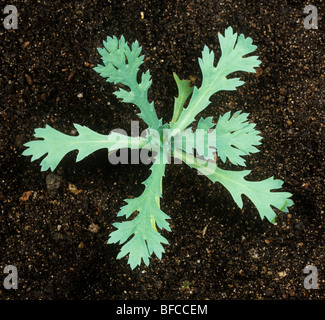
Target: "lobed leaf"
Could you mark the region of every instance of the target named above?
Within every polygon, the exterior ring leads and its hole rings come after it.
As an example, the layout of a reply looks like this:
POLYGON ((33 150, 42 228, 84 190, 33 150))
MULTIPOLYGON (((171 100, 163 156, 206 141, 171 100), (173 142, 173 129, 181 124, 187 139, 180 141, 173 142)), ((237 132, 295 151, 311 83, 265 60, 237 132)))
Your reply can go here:
POLYGON ((128 147, 137 149, 142 147, 146 144, 147 140, 141 137, 131 137, 114 132, 108 135, 99 134, 84 126, 73 124, 79 134, 78 136, 72 136, 61 133, 48 125, 44 128, 39 128, 35 129, 35 138, 40 138, 43 140, 36 140, 28 142, 23 145, 28 148, 21 154, 25 156, 32 156, 31 161, 37 160, 43 156, 46 155, 41 162, 41 171, 45 171, 49 169, 54 170, 66 154, 74 150, 78 150, 76 161, 77 162, 82 160, 90 154, 97 150, 107 148, 109 152, 121 148, 128 148, 128 147))
POLYGON ((237 33, 233 33, 233 29, 229 26, 225 32, 225 37, 219 33, 219 39, 221 50, 221 56, 216 67, 214 65, 214 52, 209 50, 207 46, 203 47, 202 58, 198 58, 202 74, 202 83, 200 88, 194 87, 193 93, 190 101, 188 107, 183 109, 176 123, 174 124, 173 129, 182 131, 194 121, 196 115, 207 107, 210 103, 210 97, 217 92, 223 90, 234 90, 245 83, 238 78, 226 78, 235 71, 255 72, 255 68, 259 66, 260 62, 257 56, 243 57, 255 50, 256 46, 252 44, 252 38, 245 38, 242 34, 238 37, 237 33))
POLYGON ((238 171, 231 171, 220 169, 214 162, 214 164, 207 162, 203 163, 199 161, 194 156, 184 155, 182 151, 178 150, 175 150, 175 157, 182 160, 191 167, 196 169, 201 173, 205 175, 213 182, 219 182, 229 191, 237 205, 242 209, 243 206, 242 195, 247 196, 253 203, 257 209, 262 220, 265 216, 271 223, 274 223, 276 215, 272 207, 274 207, 284 212, 288 212, 288 208, 293 205, 293 201, 289 199, 293 194, 286 192, 275 192, 271 190, 280 190, 284 181, 271 177, 265 180, 259 181, 249 181, 243 178, 250 174, 250 170, 238 171))
POLYGON ((222 116, 219 116, 219 119, 215 128, 209 135, 213 137, 211 140, 215 140, 215 144, 213 144, 217 151, 218 155, 223 162, 225 162, 227 157, 230 162, 236 165, 240 165, 245 166, 245 161, 242 157, 251 153, 255 153, 259 151, 255 146, 261 145, 260 139, 261 140, 260 132, 255 129, 255 123, 248 123, 248 113, 241 113, 241 111, 237 111, 231 117, 229 112, 222 116))
POLYGON ((133 42, 131 48, 127 44, 123 36, 119 40, 115 37, 107 37, 107 40, 103 42, 105 48, 98 48, 98 51, 102 58, 104 65, 98 65, 93 69, 97 72, 109 82, 116 84, 122 84, 128 87, 128 90, 121 89, 113 93, 124 102, 135 104, 141 111, 138 115, 147 123, 149 127, 158 128, 162 123, 161 118, 159 121, 154 107, 154 103, 148 101, 148 90, 152 82, 149 70, 141 75, 140 84, 137 79, 140 65, 142 65, 144 60, 144 56, 140 55, 142 50, 137 41, 133 42))
POLYGON ((237 111, 231 116, 230 112, 220 116, 216 125, 212 122, 212 117, 207 118, 205 119, 201 118, 198 123, 197 129, 193 132, 192 128, 188 128, 182 133, 175 136, 174 139, 180 146, 178 139, 183 139, 182 148, 185 152, 192 154, 195 148, 198 154, 208 160, 214 160, 216 151, 221 161, 226 162, 227 157, 232 164, 245 166, 245 161, 242 157, 251 153, 255 153, 259 151, 255 146, 261 145, 260 139, 261 140, 260 132, 255 129, 255 124, 248 121, 248 113, 241 113, 241 111, 237 111))
POLYGON ((121 258, 129 254, 128 261, 129 265, 133 269, 143 261, 148 266, 150 256, 154 253, 160 259, 164 250, 162 244, 168 244, 168 241, 156 230, 156 224, 161 229, 170 230, 169 224, 166 220, 170 218, 160 209, 159 199, 162 195, 162 177, 164 176, 165 164, 154 164, 150 167, 152 172, 148 179, 143 182, 146 188, 138 198, 124 200, 127 204, 120 209, 118 216, 124 216, 128 218, 137 211, 136 217, 131 220, 115 223, 116 230, 111 233, 109 238, 108 243, 119 243, 123 245, 117 258, 121 258))

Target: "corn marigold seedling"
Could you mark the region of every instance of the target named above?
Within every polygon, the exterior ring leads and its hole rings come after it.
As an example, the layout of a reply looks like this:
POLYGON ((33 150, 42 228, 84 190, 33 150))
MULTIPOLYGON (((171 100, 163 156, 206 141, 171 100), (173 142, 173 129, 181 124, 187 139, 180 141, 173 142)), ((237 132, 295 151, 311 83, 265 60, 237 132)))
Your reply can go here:
POLYGON ((212 117, 200 118, 194 131, 191 125, 197 115, 209 105, 211 96, 222 90, 234 90, 245 83, 238 78, 227 77, 237 71, 254 73, 260 62, 257 56, 246 56, 256 50, 256 46, 252 44, 252 39, 241 34, 234 33, 232 27, 228 27, 223 35, 218 35, 222 54, 216 66, 214 52, 204 47, 199 63, 202 74, 202 82, 199 87, 191 86, 189 80, 182 80, 174 73, 174 77, 178 90, 178 95, 175 99, 172 120, 167 124, 157 117, 153 102, 148 101, 148 91, 152 83, 150 71, 142 72, 139 79, 139 67, 144 63, 144 57, 141 53, 141 48, 136 40, 130 47, 124 38, 108 37, 103 43, 103 48, 97 48, 103 63, 93 69, 109 82, 117 85, 122 83, 123 87, 113 93, 124 102, 136 105, 140 111, 138 115, 148 126, 143 135, 136 137, 113 131, 109 135, 99 134, 82 125, 74 124, 79 136, 70 136, 62 133, 49 126, 35 130, 35 137, 43 139, 29 142, 24 145, 28 148, 22 154, 31 157, 31 162, 44 156, 41 162, 41 170, 54 169, 68 152, 78 150, 76 161, 80 161, 98 149, 107 148, 109 153, 124 148, 152 151, 151 174, 143 183, 145 187, 140 197, 125 200, 126 204, 119 209, 118 217, 125 217, 124 221, 112 224, 116 228, 109 236, 108 243, 118 243, 122 246, 117 258, 128 256, 128 262, 132 270, 143 262, 149 266, 149 260, 153 252, 160 260, 164 251, 163 245, 168 243, 167 239, 161 235, 160 230, 164 229, 171 231, 168 221, 170 217, 160 209, 160 200, 162 193, 162 181, 165 174, 165 167, 172 157, 180 163, 184 162, 190 167, 195 169, 213 182, 219 182, 228 190, 239 208, 243 207, 242 194, 253 202, 262 220, 265 216, 273 224, 276 216, 273 207, 286 213, 293 204, 290 193, 280 191, 283 181, 272 177, 261 181, 249 181, 245 179, 251 170, 232 171, 219 168, 216 162, 216 155, 223 162, 228 161, 235 165, 245 166, 245 161, 243 157, 259 151, 256 147, 261 144, 260 132, 255 129, 255 124, 248 121, 248 114, 237 111, 232 115, 228 112, 220 116, 215 124, 212 117))

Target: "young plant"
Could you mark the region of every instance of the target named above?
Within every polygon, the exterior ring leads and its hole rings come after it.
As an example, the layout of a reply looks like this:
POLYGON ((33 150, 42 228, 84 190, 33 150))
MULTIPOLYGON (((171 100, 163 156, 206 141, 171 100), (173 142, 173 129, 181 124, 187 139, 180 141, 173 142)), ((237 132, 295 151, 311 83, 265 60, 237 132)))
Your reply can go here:
POLYGON ((158 119, 153 102, 148 102, 148 90, 152 83, 149 71, 142 73, 139 79, 139 67, 145 62, 137 40, 129 47, 124 38, 108 37, 103 48, 97 48, 104 65, 99 65, 93 69, 112 84, 123 84, 125 89, 121 88, 113 93, 124 102, 136 105, 140 111, 137 115, 148 125, 144 135, 134 137, 113 131, 108 135, 99 134, 84 126, 73 124, 80 135, 72 136, 61 133, 49 126, 35 130, 35 137, 43 139, 29 142, 24 145, 29 148, 22 153, 26 156, 32 155, 31 162, 46 155, 41 162, 41 170, 54 169, 68 152, 78 149, 77 162, 99 149, 107 148, 109 153, 122 148, 140 149, 152 152, 151 174, 143 183, 145 187, 140 197, 125 200, 126 204, 118 211, 118 217, 124 216, 126 220, 112 224, 116 229, 109 236, 108 243, 118 243, 122 246, 117 258, 121 258, 128 255, 128 263, 132 269, 141 264, 142 259, 147 266, 153 252, 160 260, 164 251, 163 244, 168 244, 166 238, 160 234, 159 229, 171 230, 168 221, 169 217, 160 209, 160 199, 162 195, 162 182, 165 172, 165 166, 170 160, 171 156, 197 170, 213 182, 219 182, 229 191, 239 208, 243 207, 242 195, 247 196, 256 207, 262 219, 266 217, 273 224, 276 216, 272 206, 286 213, 293 204, 290 193, 280 191, 283 181, 272 178, 260 181, 249 181, 245 179, 251 170, 231 171, 219 168, 216 163, 216 156, 223 162, 227 160, 236 165, 245 166, 244 156, 258 152, 257 146, 261 144, 260 132, 255 129, 255 124, 248 122, 248 114, 237 111, 232 116, 229 112, 221 115, 215 124, 212 117, 200 118, 195 131, 190 126, 197 115, 209 105, 211 96, 222 90, 234 90, 245 83, 238 78, 228 78, 232 73, 241 71, 254 73, 260 62, 257 56, 246 56, 255 51, 256 46, 252 44, 252 39, 234 33, 232 28, 228 27, 223 35, 218 36, 221 49, 221 56, 216 66, 214 52, 204 47, 199 63, 202 74, 202 82, 200 87, 192 87, 189 80, 180 80, 175 73, 174 76, 178 90, 178 95, 175 99, 173 116, 171 122, 163 124, 162 119, 158 119))

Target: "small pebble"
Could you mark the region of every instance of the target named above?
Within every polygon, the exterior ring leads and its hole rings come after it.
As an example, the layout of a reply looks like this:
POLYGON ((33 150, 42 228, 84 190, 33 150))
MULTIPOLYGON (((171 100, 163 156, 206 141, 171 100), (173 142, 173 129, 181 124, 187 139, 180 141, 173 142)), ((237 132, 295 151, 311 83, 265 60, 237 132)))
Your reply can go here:
POLYGON ((53 196, 53 195, 57 194, 58 191, 61 185, 61 178, 58 176, 52 173, 51 173, 46 176, 46 184, 48 193, 53 196))
POLYGON ((69 183, 69 184, 68 188, 70 192, 76 195, 77 194, 81 193, 83 191, 78 189, 77 188, 74 184, 69 183))
POLYGON ((98 225, 94 223, 91 223, 88 228, 89 231, 93 233, 97 233, 99 230, 100 229, 98 225))

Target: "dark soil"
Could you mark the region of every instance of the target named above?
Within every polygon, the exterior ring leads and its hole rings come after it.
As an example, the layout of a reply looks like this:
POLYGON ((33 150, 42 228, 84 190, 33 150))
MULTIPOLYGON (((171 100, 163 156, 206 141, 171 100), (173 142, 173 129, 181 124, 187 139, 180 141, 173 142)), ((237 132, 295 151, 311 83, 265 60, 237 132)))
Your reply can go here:
POLYGON ((63 1, 1 1, 1 13, 7 3, 16 5, 19 13, 18 30, 7 30, 0 24, 0 42, 1 160, 0 273, 7 264, 18 268, 18 290, 6 290, 0 281, 0 299, 324 299, 325 295, 324 132, 325 78, 325 6, 323 1, 312 1, 318 9, 318 30, 304 29, 304 8, 309 1, 231 1, 199 0, 137 1, 97 0, 63 1), (243 211, 237 207, 226 189, 210 181, 185 165, 168 165, 163 183, 162 209, 171 217, 172 232, 164 232, 169 242, 162 259, 152 258, 149 267, 142 266, 131 271, 126 259, 115 260, 120 247, 105 244, 124 198, 140 195, 150 167, 144 165, 111 165, 107 159, 107 150, 98 151, 79 163, 75 163, 76 153, 68 154, 53 173, 40 171, 39 161, 30 162, 30 157, 22 156, 23 144, 33 139, 34 129, 48 124, 65 133, 73 133, 73 123, 85 125, 105 135, 117 127, 130 131, 130 120, 137 120, 135 107, 121 103, 113 94, 114 88, 91 69, 101 61, 96 49, 108 35, 124 36, 130 42, 138 39, 146 56, 145 68, 149 68, 153 77, 150 99, 154 99, 158 116, 167 121, 171 120, 173 100, 177 92, 172 73, 199 83, 201 75, 197 61, 205 44, 219 53, 217 35, 229 26, 255 41, 262 64, 256 74, 239 74, 247 82, 236 92, 224 92, 213 97, 212 103, 201 115, 218 117, 219 113, 241 110, 249 113, 264 138, 259 152, 246 159, 247 168, 252 170, 251 179, 259 180, 272 176, 285 180, 284 190, 291 192, 295 203, 288 214, 279 213, 275 226, 261 219, 255 207, 245 198, 243 211), (318 289, 305 290, 303 268, 312 264, 318 268, 318 289))

